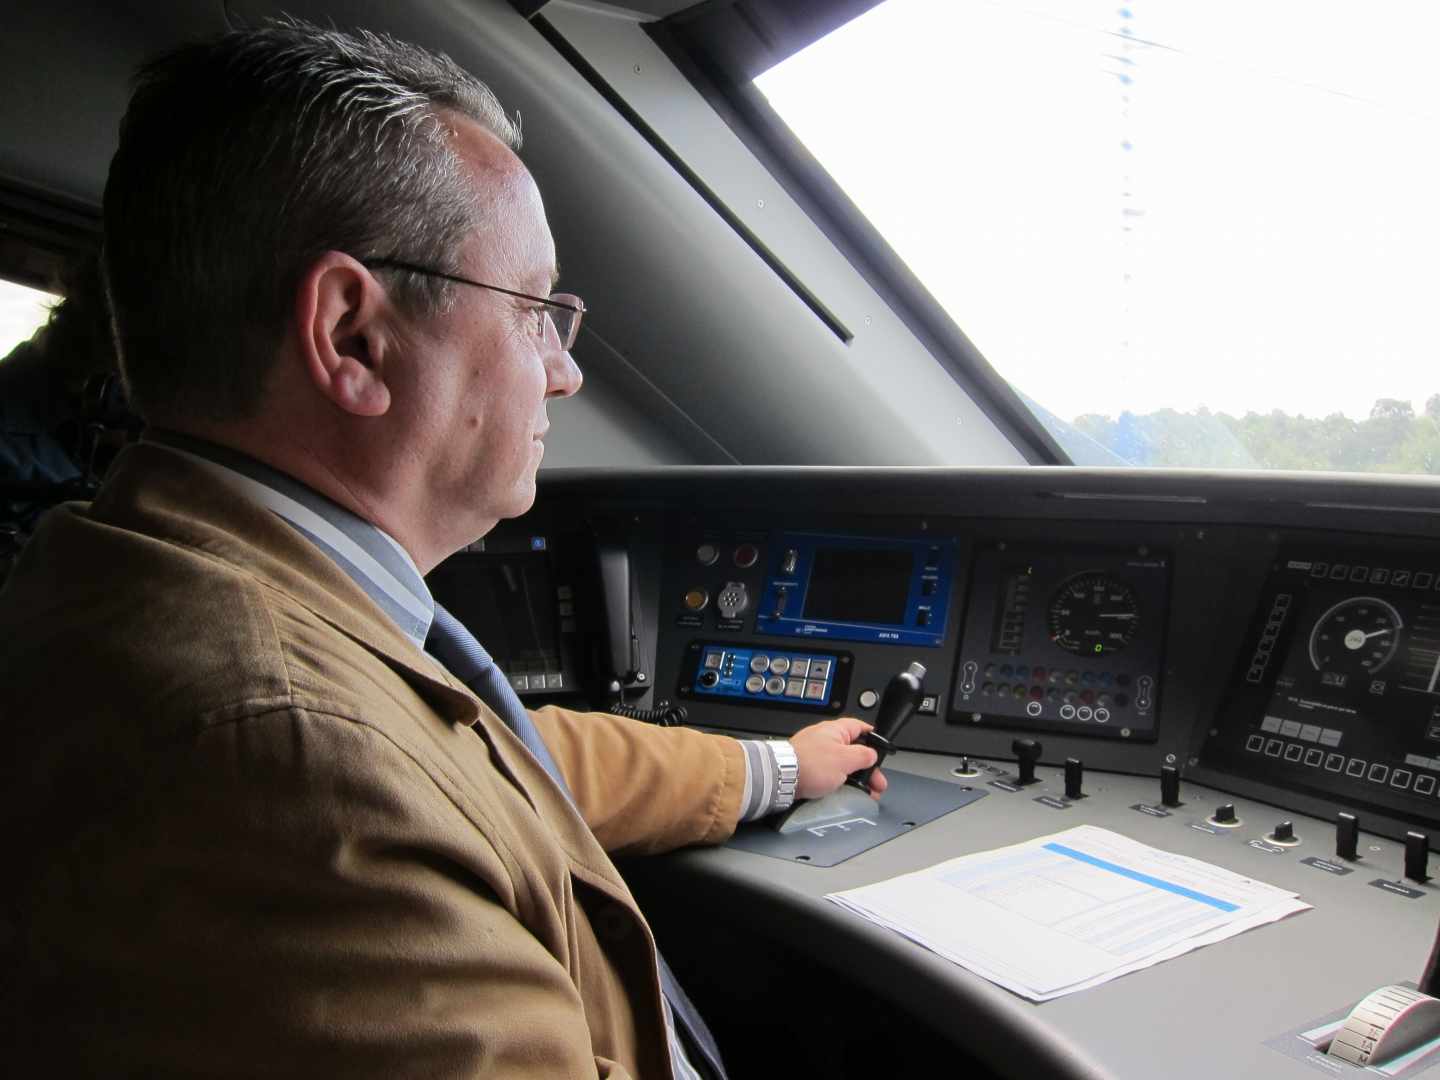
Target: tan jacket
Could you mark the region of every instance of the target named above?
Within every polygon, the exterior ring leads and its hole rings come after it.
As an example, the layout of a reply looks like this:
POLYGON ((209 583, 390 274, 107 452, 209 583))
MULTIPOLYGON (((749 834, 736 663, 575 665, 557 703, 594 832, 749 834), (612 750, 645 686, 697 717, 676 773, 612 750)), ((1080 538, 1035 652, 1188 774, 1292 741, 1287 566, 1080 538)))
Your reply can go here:
POLYGON ((207 472, 165 449, 143 445, 125 451, 95 503, 64 506, 47 518, 0 597, 0 709, 7 773, 0 799, 12 878, 9 955, 8 1062, 33 1061, 51 1075, 667 1077, 669 1071, 652 935, 605 851, 646 852, 727 838, 738 816, 745 769, 742 749, 731 739, 550 708, 533 714, 579 803, 583 820, 501 720, 413 645, 344 573, 276 516, 222 488, 207 472))

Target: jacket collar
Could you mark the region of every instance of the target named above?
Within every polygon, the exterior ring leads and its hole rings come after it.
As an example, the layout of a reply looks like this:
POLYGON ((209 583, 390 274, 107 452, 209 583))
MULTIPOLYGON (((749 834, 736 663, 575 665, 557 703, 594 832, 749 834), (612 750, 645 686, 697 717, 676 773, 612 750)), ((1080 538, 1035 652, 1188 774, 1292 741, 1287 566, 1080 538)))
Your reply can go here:
POLYGON ((157 443, 143 442, 127 448, 117 457, 90 509, 92 519, 179 543, 233 566, 236 570, 285 595, 380 658, 405 679, 447 720, 473 726, 480 714, 479 701, 418 646, 371 596, 317 545, 261 503, 229 471, 157 443))
POLYGON ((249 456, 220 445, 165 430, 151 430, 145 440, 179 452, 216 471, 298 531, 335 563, 390 617, 423 652, 434 616, 434 601, 422 575, 407 552, 383 530, 305 484, 249 456))

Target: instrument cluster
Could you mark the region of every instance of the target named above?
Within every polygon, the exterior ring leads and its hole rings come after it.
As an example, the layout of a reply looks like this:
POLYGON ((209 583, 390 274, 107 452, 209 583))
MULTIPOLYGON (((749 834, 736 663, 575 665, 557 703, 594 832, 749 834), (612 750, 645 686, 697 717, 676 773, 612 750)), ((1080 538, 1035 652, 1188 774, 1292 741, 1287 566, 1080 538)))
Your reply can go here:
POLYGON ((1168 600, 1169 558, 1147 549, 1052 550, 998 544, 979 552, 975 558, 951 710, 952 721, 1067 732, 1125 739, 1153 740, 1157 729, 1163 641, 1168 600))

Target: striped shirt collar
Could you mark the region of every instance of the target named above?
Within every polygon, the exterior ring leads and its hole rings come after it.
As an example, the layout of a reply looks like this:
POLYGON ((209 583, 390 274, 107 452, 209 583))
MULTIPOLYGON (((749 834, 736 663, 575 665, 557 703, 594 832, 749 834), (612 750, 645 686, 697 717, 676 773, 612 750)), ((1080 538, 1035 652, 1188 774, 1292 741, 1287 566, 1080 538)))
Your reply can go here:
POLYGON ((173 432, 152 429, 145 434, 145 441, 176 452, 223 476, 307 538, 348 575, 422 651, 434 616, 435 602, 417 567, 406 551, 387 533, 297 480, 235 450, 173 432))

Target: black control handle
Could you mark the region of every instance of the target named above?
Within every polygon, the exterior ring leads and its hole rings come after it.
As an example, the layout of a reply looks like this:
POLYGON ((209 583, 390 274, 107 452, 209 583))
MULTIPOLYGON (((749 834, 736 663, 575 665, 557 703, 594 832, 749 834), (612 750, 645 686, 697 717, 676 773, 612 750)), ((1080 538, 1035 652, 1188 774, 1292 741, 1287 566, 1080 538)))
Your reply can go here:
POLYGON ((1043 751, 1042 745, 1036 740, 1031 738, 1018 738, 1012 741, 1012 750, 1017 756, 1017 781, 1020 786, 1026 786, 1036 782, 1035 767, 1043 751))
POLYGON ((1084 797, 1083 788, 1083 779, 1084 771, 1083 762, 1076 758, 1067 758, 1064 764, 1065 776, 1065 793, 1067 799, 1076 800, 1084 797))
POLYGON ((1430 839, 1427 833, 1408 831, 1404 839, 1405 844, 1404 865, 1406 878, 1422 883, 1429 881, 1428 862, 1430 839))
POLYGON ((1358 816, 1344 811, 1337 813, 1336 826, 1336 856, 1349 861, 1358 861, 1358 839, 1359 835, 1358 816))
POLYGON ((1167 765, 1161 767, 1161 802, 1164 807, 1178 807, 1182 805, 1180 798, 1180 772, 1175 766, 1167 765))
POLYGON ((875 765, 850 774, 846 783, 868 792, 870 776, 894 749, 893 741, 917 709, 923 696, 923 679, 926 673, 924 666, 913 661, 908 667, 891 678, 884 691, 878 709, 874 729, 861 735, 856 741, 875 749, 878 757, 875 765))

